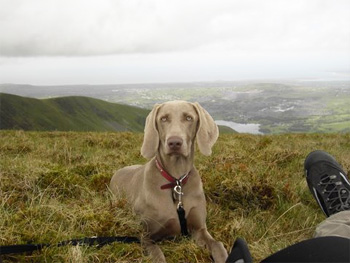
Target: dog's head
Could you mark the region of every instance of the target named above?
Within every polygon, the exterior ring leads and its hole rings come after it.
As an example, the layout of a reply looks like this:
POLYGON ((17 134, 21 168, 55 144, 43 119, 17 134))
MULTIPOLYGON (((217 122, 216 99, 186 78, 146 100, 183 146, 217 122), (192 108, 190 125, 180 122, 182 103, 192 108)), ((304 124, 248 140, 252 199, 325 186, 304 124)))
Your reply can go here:
POLYGON ((156 104, 148 116, 146 121, 143 145, 142 144, 141 153, 144 157, 149 159, 155 156, 158 150, 160 150, 169 155, 175 154, 182 155, 186 157, 190 154, 193 148, 194 139, 196 138, 199 149, 202 154, 207 155, 211 155, 211 149, 218 137, 219 133, 218 128, 213 119, 206 110, 197 103, 193 103, 182 101, 172 101, 161 104, 156 104))

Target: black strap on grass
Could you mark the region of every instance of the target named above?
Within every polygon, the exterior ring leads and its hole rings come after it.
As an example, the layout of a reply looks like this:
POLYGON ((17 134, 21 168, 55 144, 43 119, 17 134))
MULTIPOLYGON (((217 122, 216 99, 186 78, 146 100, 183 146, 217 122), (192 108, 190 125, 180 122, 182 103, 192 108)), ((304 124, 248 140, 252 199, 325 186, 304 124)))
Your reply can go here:
POLYGON ((52 247, 54 246, 59 247, 69 245, 77 246, 78 245, 82 245, 102 247, 103 246, 114 242, 129 243, 140 243, 140 240, 138 238, 134 237, 120 236, 122 237, 97 237, 77 239, 70 240, 61 242, 55 245, 47 244, 30 244, 18 245, 0 246, 0 255, 12 254, 16 254, 37 251, 35 250, 40 250, 46 247, 52 247))

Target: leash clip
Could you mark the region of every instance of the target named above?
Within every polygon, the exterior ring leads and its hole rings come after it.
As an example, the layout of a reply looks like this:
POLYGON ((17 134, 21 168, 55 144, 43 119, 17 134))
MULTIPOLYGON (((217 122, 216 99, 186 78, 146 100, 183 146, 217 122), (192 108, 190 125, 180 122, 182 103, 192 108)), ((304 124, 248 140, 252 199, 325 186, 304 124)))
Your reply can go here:
POLYGON ((176 180, 177 185, 175 186, 173 190, 174 190, 174 191, 177 195, 178 199, 178 203, 177 208, 178 209, 181 207, 183 207, 182 200, 182 196, 184 193, 182 191, 181 182, 178 180, 176 180))
POLYGON ((174 188, 174 192, 180 196, 181 195, 183 195, 182 188, 180 185, 176 185, 174 188))

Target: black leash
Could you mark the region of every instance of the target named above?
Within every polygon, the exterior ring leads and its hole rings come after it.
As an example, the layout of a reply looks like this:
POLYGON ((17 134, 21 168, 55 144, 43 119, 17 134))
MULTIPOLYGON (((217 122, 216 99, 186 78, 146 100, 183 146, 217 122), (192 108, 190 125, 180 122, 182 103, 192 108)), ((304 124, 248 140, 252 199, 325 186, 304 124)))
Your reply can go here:
POLYGON ((187 236, 189 235, 187 227, 187 221, 185 215, 185 211, 183 207, 182 199, 183 191, 182 193, 181 181, 180 183, 177 179, 176 181, 177 185, 174 187, 173 191, 173 199, 175 203, 176 199, 178 202, 177 207, 177 211, 179 219, 181 229, 181 233, 183 236, 187 236))
POLYGON ((59 247, 69 245, 75 246, 80 245, 94 246, 101 247, 108 244, 115 242, 128 243, 140 243, 140 240, 138 238, 134 237, 120 236, 122 237, 96 237, 77 239, 70 240, 61 242, 55 245, 49 244, 30 244, 18 245, 0 246, 0 255, 12 254, 16 254, 35 251, 40 250, 46 247, 52 247, 54 246, 59 247))
POLYGON ((177 211, 180 223, 181 230, 181 234, 184 236, 188 236, 189 235, 187 227, 187 221, 185 217, 185 211, 182 206, 179 206, 177 209, 177 211))

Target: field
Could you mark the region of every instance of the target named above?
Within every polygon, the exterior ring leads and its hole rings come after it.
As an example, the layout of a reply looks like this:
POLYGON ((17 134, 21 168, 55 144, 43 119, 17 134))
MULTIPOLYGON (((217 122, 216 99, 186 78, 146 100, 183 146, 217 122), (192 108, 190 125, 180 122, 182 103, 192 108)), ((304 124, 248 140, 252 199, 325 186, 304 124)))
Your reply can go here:
MULTIPOLYGON (((1 164, 0 197, 0 245, 35 243, 54 243, 75 238, 98 236, 140 236, 142 231, 135 215, 130 211, 125 199, 113 197, 107 186, 114 171, 124 166, 147 162, 140 155, 143 133, 43 132, 0 131, 0 160, 1 164)), ((321 149, 331 152, 343 166, 346 171, 350 171, 350 134, 300 134, 266 135, 226 134, 221 135, 210 157, 203 157, 197 151, 195 163, 202 177, 207 203, 208 214, 207 225, 210 233, 229 250, 237 236, 246 239, 255 261, 259 261, 272 253, 297 242, 311 237, 315 226, 325 218, 309 192, 303 174, 303 164, 305 156, 312 150, 321 149)), ((45 248, 40 252, 24 255, 10 255, 1 257, 3 262, 151 262, 149 257, 143 252, 139 244, 125 244, 115 243, 99 248, 82 246, 78 247, 73 246, 45 248)), ((179 237, 170 241, 163 241, 161 245, 168 262, 210 262, 210 256, 208 252, 200 248, 190 239, 179 237)))

